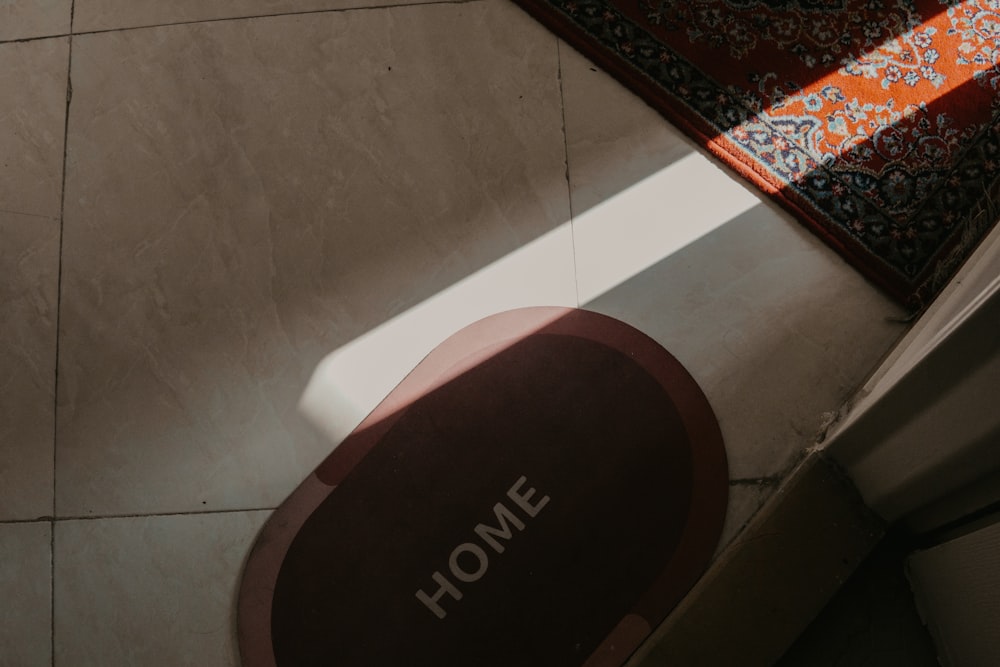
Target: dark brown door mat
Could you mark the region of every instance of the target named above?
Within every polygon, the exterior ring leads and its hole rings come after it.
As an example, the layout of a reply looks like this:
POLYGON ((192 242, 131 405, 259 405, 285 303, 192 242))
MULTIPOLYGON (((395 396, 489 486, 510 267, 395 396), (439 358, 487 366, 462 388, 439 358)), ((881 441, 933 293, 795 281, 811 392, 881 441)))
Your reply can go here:
POLYGON ((275 512, 258 538, 245 570, 239 600, 239 643, 245 666, 520 665, 620 665, 693 585, 709 561, 718 540, 727 504, 727 464, 719 427, 704 394, 679 362, 652 339, 622 322, 587 311, 558 308, 528 308, 491 316, 454 334, 424 359, 275 512))

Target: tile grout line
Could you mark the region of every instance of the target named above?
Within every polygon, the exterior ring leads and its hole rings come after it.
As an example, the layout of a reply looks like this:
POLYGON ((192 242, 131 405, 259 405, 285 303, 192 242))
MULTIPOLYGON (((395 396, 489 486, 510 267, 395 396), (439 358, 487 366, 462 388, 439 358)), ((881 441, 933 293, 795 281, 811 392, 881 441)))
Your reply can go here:
POLYGON ((766 477, 740 478, 729 480, 729 486, 756 486, 763 487, 778 486, 782 480, 782 475, 779 474, 774 476, 766 477))
POLYGON ((471 4, 487 0, 429 0, 425 2, 400 2, 382 5, 361 5, 353 7, 292 11, 281 12, 270 14, 259 14, 243 16, 230 16, 192 20, 185 20, 172 22, 98 29, 75 32, 71 29, 70 33, 54 34, 4 40, 0 40, 0 45, 18 43, 22 43, 73 36, 103 34, 115 32, 122 32, 175 26, 232 21, 261 19, 293 16, 348 12, 426 6, 471 4))
POLYGON ((82 521, 108 519, 144 518, 178 516, 194 516, 241 513, 246 512, 275 511, 277 506, 272 507, 259 507, 206 510, 197 510, 165 512, 135 513, 130 513, 99 515, 92 516, 88 515, 58 517, 57 521, 82 521))
POLYGON ((0 213, 5 213, 19 216, 39 218, 49 220, 58 220, 58 217, 48 215, 18 211, 0 208, 0 213))
POLYGON ((52 667, 56 666, 56 592, 55 579, 56 529, 56 500, 58 416, 60 331, 63 264, 63 248, 66 200, 66 182, 68 155, 68 138, 70 108, 73 90, 72 85, 73 28, 75 9, 75 0, 71 0, 68 46, 63 146, 62 177, 60 203, 58 263, 57 276, 54 379, 53 388, 53 440, 52 463, 52 516, 50 522, 50 657, 52 667))
POLYGON ((569 211, 569 220, 571 236, 571 245, 573 261, 574 288, 577 308, 581 307, 577 262, 577 252, 575 238, 575 230, 571 183, 570 182, 570 172, 566 118, 565 99, 563 87, 562 64, 561 54, 562 48, 562 41, 556 37, 557 73, 557 80, 559 88, 561 118, 562 122, 562 132, 565 170, 564 174, 567 190, 567 200, 569 211))
POLYGON ((51 516, 40 517, 33 519, 18 519, 0 520, 0 525, 29 524, 46 522, 53 525, 60 522, 77 521, 89 521, 109 519, 148 518, 179 516, 193 516, 227 514, 248 512, 275 511, 278 506, 267 506, 263 507, 233 508, 228 509, 200 510, 158 512, 87 515, 72 515, 59 517, 51 516))
POLYGON ((0 40, 0 46, 11 44, 20 44, 51 39, 55 39, 69 37, 72 33, 56 33, 58 34, 53 34, 19 38, 0 40))

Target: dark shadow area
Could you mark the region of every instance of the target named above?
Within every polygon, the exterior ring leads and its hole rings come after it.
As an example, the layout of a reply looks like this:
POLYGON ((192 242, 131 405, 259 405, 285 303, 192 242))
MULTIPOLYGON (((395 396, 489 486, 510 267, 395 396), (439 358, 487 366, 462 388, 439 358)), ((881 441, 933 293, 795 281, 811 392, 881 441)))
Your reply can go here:
POLYGON ((890 532, 858 568, 835 596, 779 661, 775 667, 938 667, 937 655, 929 634, 918 614, 904 568, 904 560, 912 551, 912 546, 903 534, 890 532))
MULTIPOLYGON (((995 325, 1000 319, 1000 298, 990 298, 951 333, 947 341, 922 358, 910 371, 907 381, 896 383, 880 398, 876 409, 864 412, 839 435, 836 445, 837 458, 848 466, 855 466, 869 454, 871 442, 885 443, 900 439, 908 425, 929 414, 941 414, 951 396, 961 391, 978 372, 995 365, 995 352, 1000 346, 1000 334, 995 325)), ((931 500, 935 493, 942 495, 964 485, 976 471, 987 470, 1000 461, 1000 454, 995 446, 996 438, 987 421, 982 432, 967 436, 961 425, 955 426, 971 444, 946 462, 941 461, 933 476, 918 476, 897 492, 903 495, 923 490, 924 502, 931 500), (940 488, 928 488, 932 481, 940 488)), ((985 415, 993 404, 992 396, 972 395, 967 388, 960 404, 967 408, 978 407, 985 415)))

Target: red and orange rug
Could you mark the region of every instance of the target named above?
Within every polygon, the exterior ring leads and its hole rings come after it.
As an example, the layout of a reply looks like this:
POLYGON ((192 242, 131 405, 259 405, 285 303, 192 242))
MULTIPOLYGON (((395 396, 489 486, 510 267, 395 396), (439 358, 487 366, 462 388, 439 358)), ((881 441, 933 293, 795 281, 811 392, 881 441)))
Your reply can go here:
POLYGON ((520 5, 789 210, 875 283, 909 306, 918 307, 934 296, 993 224, 998 213, 990 204, 1000 189, 1000 4, 995 0, 565 0, 516 0, 520 5))

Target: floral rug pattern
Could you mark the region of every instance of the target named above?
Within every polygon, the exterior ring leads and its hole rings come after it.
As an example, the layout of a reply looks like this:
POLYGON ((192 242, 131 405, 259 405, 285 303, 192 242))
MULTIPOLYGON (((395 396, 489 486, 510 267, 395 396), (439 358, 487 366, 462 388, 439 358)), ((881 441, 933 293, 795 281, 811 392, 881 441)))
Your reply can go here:
POLYGON ((997 217, 990 203, 1000 187, 1000 0, 646 0, 518 0, 526 9, 646 98, 651 104, 702 141, 713 152, 788 207, 866 275, 901 300, 917 307, 935 294, 997 217))

